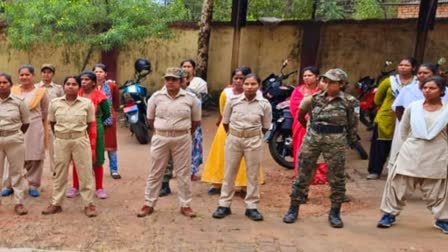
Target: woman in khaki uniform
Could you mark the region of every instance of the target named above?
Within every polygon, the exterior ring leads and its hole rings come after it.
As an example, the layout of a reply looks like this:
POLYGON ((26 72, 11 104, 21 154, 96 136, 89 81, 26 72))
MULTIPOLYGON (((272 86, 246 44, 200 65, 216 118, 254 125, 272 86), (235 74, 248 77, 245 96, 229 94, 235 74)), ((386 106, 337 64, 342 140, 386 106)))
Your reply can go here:
POLYGON ((223 115, 223 124, 224 128, 228 134, 225 144, 225 173, 219 201, 219 206, 213 214, 213 218, 223 218, 231 213, 230 207, 235 191, 235 181, 241 160, 244 157, 246 163, 247 177, 247 191, 245 199, 246 207, 246 211, 245 215, 250 219, 256 221, 262 221, 263 217, 257 208, 260 197, 258 180, 261 160, 263 134, 269 129, 272 118, 272 111, 271 106, 267 100, 256 95, 261 83, 259 77, 254 74, 247 75, 243 85, 243 95, 232 97, 228 102, 225 107, 223 115))
POLYGON ((89 217, 94 217, 97 215, 96 208, 93 204, 93 198, 95 187, 92 172, 92 155, 88 133, 95 121, 95 112, 93 104, 89 99, 78 96, 81 84, 80 77, 70 76, 65 78, 64 83, 65 96, 52 100, 50 105, 49 114, 49 119, 52 130, 55 136, 55 165, 52 200, 51 204, 41 213, 45 215, 54 214, 62 211, 61 206, 64 198, 65 188, 67 183, 69 168, 72 159, 73 159, 79 178, 80 194, 83 199, 85 207, 84 212, 89 217))
POLYGON ((11 78, 8 74, 2 73, 0 75, 0 161, 0 180, 1 182, 4 170, 5 159, 7 159, 9 164, 9 175, 11 178, 11 185, 14 191, 15 203, 16 203, 14 209, 17 215, 23 215, 27 214, 27 211, 22 203, 24 196, 25 181, 22 175, 22 171, 24 167, 25 157, 24 134, 28 128, 29 124, 29 112, 22 98, 20 98, 11 94, 12 81, 11 78))
MULTIPOLYGON (((21 65, 18 71, 20 85, 14 86, 11 88, 11 92, 15 95, 24 99, 24 101, 30 112, 30 125, 24 137, 25 141, 25 166, 26 172, 25 177, 29 183, 29 195, 33 197, 39 197, 40 195, 39 186, 40 188, 43 169, 43 164, 45 156, 45 138, 46 133, 45 129, 47 125, 46 121, 48 110, 49 99, 45 88, 36 87, 34 84, 34 67, 30 65, 21 65)), ((12 193, 9 184, 11 176, 8 176, 5 186, 6 193, 1 193, 6 196, 12 193)))

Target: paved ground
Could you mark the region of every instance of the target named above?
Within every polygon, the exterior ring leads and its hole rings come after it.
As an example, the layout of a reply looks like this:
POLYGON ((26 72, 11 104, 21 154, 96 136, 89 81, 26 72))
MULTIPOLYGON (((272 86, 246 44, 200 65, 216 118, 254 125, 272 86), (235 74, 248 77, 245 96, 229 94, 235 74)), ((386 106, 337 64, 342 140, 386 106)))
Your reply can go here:
MULTIPOLYGON (((378 208, 384 181, 368 181, 364 180, 367 162, 359 160, 353 151, 349 151, 350 160, 347 165, 350 177, 348 184, 348 194, 354 198, 353 202, 343 206, 344 229, 332 229, 327 223, 327 213, 329 205, 327 185, 313 186, 310 195, 310 202, 301 208, 300 219, 297 223, 290 225, 283 224, 281 219, 288 206, 288 196, 292 172, 280 167, 273 162, 266 147, 263 162, 263 167, 266 173, 266 183, 262 188, 262 199, 260 208, 266 220, 257 224, 244 217, 244 204, 240 198, 235 198, 232 209, 234 213, 225 219, 217 221, 210 216, 217 204, 217 196, 208 196, 206 192, 208 186, 200 182, 193 182, 193 207, 200 215, 195 219, 189 219, 179 215, 175 182, 171 183, 175 193, 159 201, 155 212, 152 216, 142 219, 136 218, 136 213, 143 203, 143 190, 150 157, 149 146, 139 145, 126 129, 119 129, 119 162, 123 180, 112 180, 107 172, 104 185, 111 198, 96 201, 99 212, 98 218, 89 219, 83 215, 81 198, 67 199, 64 204, 62 213, 52 216, 43 216, 39 213, 47 206, 51 193, 51 182, 47 166, 43 183, 42 196, 36 199, 27 197, 25 203, 30 211, 29 216, 19 217, 14 215, 12 198, 3 198, 3 203, 0 207, 0 246, 2 251, 12 248, 22 248, 13 251, 36 251, 28 248, 51 250, 82 251, 244 251, 431 251, 445 251, 448 246, 448 237, 432 227, 433 221, 430 214, 419 199, 419 194, 415 195, 399 218, 397 225, 388 230, 377 229, 375 225, 380 215, 378 208)), ((216 128, 214 124, 216 118, 214 114, 210 114, 204 118, 205 151, 207 153, 216 128)), ((369 133, 363 132, 366 140, 369 133)), ((363 143, 367 147, 368 141, 363 143)))

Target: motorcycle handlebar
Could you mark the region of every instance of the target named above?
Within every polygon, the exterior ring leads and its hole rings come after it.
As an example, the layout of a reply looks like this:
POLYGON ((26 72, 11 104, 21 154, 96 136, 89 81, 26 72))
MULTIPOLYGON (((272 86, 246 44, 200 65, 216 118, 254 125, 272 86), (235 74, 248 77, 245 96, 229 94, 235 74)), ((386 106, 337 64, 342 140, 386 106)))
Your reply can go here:
POLYGON ((280 76, 281 81, 282 80, 285 80, 289 78, 289 76, 298 72, 298 70, 294 70, 296 71, 293 71, 287 74, 286 75, 282 73, 280 76))

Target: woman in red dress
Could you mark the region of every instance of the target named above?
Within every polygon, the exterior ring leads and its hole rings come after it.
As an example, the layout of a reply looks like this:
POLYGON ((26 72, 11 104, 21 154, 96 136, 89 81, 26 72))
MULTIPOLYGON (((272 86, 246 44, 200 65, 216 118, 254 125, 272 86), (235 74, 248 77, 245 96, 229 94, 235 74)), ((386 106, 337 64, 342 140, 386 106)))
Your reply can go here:
MULTIPOLYGON (((303 83, 296 87, 291 95, 290 102, 290 107, 291 113, 293 117, 293 144, 294 166, 295 175, 297 176, 298 172, 298 157, 303 138, 306 132, 306 128, 302 127, 298 120, 298 109, 301 102, 304 98, 312 95, 320 91, 320 88, 318 87, 319 77, 319 68, 313 66, 309 66, 302 69, 303 83)), ((326 163, 318 163, 318 169, 315 176, 313 180, 313 184, 323 184, 327 182, 326 176, 327 168, 326 163)))

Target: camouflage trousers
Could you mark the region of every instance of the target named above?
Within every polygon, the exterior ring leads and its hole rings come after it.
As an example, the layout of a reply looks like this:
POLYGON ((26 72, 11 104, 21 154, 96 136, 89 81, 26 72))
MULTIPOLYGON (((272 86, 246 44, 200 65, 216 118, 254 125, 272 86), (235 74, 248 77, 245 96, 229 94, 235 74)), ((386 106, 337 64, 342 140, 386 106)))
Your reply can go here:
POLYGON ((328 166, 328 180, 331 187, 331 193, 330 197, 333 208, 339 208, 344 200, 345 194, 345 170, 346 148, 346 138, 345 134, 318 134, 309 128, 302 144, 299 156, 299 163, 298 167, 299 171, 297 178, 292 184, 291 201, 291 205, 298 205, 306 202, 309 187, 316 172, 317 167, 316 163, 321 153, 328 166))

